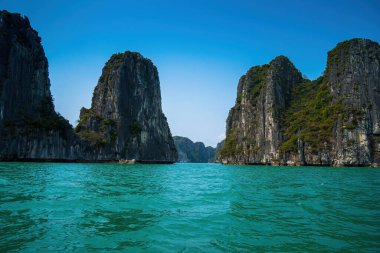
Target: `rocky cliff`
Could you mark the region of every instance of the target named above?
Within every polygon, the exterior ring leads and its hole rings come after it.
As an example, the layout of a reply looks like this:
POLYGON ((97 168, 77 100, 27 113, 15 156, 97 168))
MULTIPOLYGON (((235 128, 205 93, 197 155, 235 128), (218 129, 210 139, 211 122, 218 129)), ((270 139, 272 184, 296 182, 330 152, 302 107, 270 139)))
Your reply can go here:
POLYGON ((366 165, 375 164, 380 165, 380 47, 378 43, 369 40, 361 39, 354 39, 354 40, 342 42, 336 48, 329 52, 328 59, 327 68, 324 75, 324 79, 332 98, 332 103, 339 105, 341 108, 341 112, 334 125, 333 137, 332 158, 331 162, 335 165, 366 165))
POLYGON ((226 140, 223 148, 220 152, 224 162, 231 163, 254 164, 266 164, 275 159, 279 159, 279 148, 283 140, 280 122, 284 112, 289 105, 291 88, 302 80, 302 75, 287 58, 283 56, 279 56, 266 65, 253 67, 243 76, 239 80, 236 104, 230 111, 227 121, 227 127, 226 140))
POLYGON ((138 53, 127 52, 113 55, 106 64, 93 94, 91 109, 82 108, 79 121, 75 131, 87 142, 88 158, 94 160, 115 160, 124 159, 148 162, 159 162, 176 161, 177 153, 166 118, 162 112, 161 103, 160 85, 157 70, 151 61, 145 58, 138 53))
POLYGON ((323 76, 313 81, 302 78, 300 73, 287 58, 281 56, 273 60, 270 64, 251 68, 239 81, 236 103, 230 112, 227 120, 226 141, 218 159, 225 163, 258 164, 265 164, 359 166, 374 166, 379 163, 379 153, 380 137, 379 133, 380 73, 379 65, 380 57, 380 49, 378 43, 363 39, 355 39, 337 44, 336 48, 329 52, 327 66, 323 76))
POLYGON ((93 96, 91 109, 82 108, 79 123, 74 132, 72 126, 61 116, 55 112, 52 97, 50 91, 50 83, 48 71, 48 62, 45 56, 38 33, 31 27, 28 19, 18 14, 13 14, 6 11, 0 11, 0 160, 45 160, 112 161, 121 159, 136 160, 142 162, 175 162, 177 157, 175 146, 165 117, 161 108, 160 87, 157 70, 151 61, 136 53, 129 52, 113 55, 104 68, 93 96))
POLYGON ((221 157, 222 159, 221 154, 221 150, 223 149, 225 142, 225 140, 222 140, 222 141, 218 143, 215 149, 215 157, 214 159, 216 163, 220 163, 222 162, 221 157))
POLYGON ((0 11, 0 159, 4 160, 23 159, 77 159, 79 147, 71 126, 66 120, 54 111, 53 100, 50 91, 50 83, 48 75, 48 63, 41 45, 41 39, 36 31, 32 29, 28 19, 18 14, 12 14, 6 11, 0 11))
POLYGON ((211 147, 212 146, 205 147, 204 143, 200 142, 194 142, 187 138, 185 137, 175 136, 173 137, 178 153, 178 162, 201 163, 215 162, 215 148, 211 147))

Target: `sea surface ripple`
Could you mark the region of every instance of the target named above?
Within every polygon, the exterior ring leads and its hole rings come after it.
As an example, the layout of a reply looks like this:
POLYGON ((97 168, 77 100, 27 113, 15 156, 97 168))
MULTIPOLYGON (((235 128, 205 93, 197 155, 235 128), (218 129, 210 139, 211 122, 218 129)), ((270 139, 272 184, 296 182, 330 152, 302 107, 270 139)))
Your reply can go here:
POLYGON ((246 166, 225 166, 217 164, 130 165, 106 164, 21 163, 0 163, 0 252, 199 252, 380 252, 380 169, 366 168, 288 167, 246 166))

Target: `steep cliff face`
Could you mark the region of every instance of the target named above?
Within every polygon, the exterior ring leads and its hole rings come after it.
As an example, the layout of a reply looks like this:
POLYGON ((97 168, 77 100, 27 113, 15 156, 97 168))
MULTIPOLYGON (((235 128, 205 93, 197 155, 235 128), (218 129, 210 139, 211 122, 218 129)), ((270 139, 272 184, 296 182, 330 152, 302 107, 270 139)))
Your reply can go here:
POLYGON ((215 149, 215 162, 219 163, 223 162, 221 160, 222 157, 221 156, 221 150, 223 149, 225 142, 225 140, 222 140, 222 141, 218 143, 215 149))
POLYGON ((222 162, 231 163, 248 163, 302 165, 326 165, 345 166, 362 165, 366 166, 379 164, 380 151, 379 116, 380 90, 379 45, 375 42, 363 39, 354 39, 337 44, 336 48, 329 52, 327 67, 323 76, 313 81, 302 79, 298 71, 288 67, 288 73, 284 72, 280 78, 274 78, 281 84, 277 92, 268 93, 266 82, 261 81, 270 79, 270 75, 265 70, 266 65, 253 68, 240 80, 238 88, 238 96, 236 104, 231 110, 227 122, 227 135, 226 142, 219 158, 222 162), (254 94, 269 94, 273 99, 256 99, 245 95, 247 88, 243 87, 258 87, 254 94), (253 85, 244 85, 250 72, 253 85), (269 101, 276 101, 273 106, 269 101), (261 82, 265 85, 254 85, 261 82), (255 115, 262 115, 261 118, 255 115))
POLYGON ((379 88, 380 83, 379 78, 379 55, 380 49, 378 44, 369 40, 361 39, 354 39, 340 43, 328 53, 328 59, 326 71, 322 77, 314 81, 307 81, 294 87, 292 91, 292 99, 290 108, 286 113, 284 124, 286 141, 281 145, 282 157, 282 163, 295 164, 350 166, 376 166, 379 162, 379 105, 380 101, 379 88))
POLYGON ((270 62, 270 64, 251 68, 239 81, 237 95, 236 104, 230 111, 227 121, 226 139, 223 147, 221 151, 221 160, 228 163, 261 164, 266 164, 279 159, 279 147, 283 140, 280 122, 284 112, 289 104, 290 96, 290 91, 293 85, 301 82, 302 78, 301 74, 285 56, 279 56, 270 62))
POLYGON ((215 162, 215 148, 211 147, 212 146, 205 147, 204 143, 200 142, 194 142, 187 138, 185 137, 175 136, 173 137, 178 153, 178 162, 201 163, 215 162))
POLYGON ((324 77, 333 98, 333 103, 339 103, 342 108, 342 114, 337 120, 334 129, 334 138, 333 153, 335 165, 368 165, 372 163, 380 164, 380 47, 378 43, 364 39, 355 39, 337 44, 337 47, 328 53, 328 59, 327 68, 324 77))
POLYGON ((4 160, 11 159, 63 159, 76 157, 79 146, 75 143, 76 139, 69 122, 55 112, 52 97, 50 91, 50 83, 48 75, 48 63, 41 45, 41 40, 36 31, 32 29, 28 19, 18 14, 12 14, 6 11, 0 11, 0 159, 4 160))
POLYGON ((174 162, 177 158, 177 153, 166 118, 162 113, 160 87, 157 69, 152 62, 137 53, 127 52, 113 55, 106 64, 93 94, 91 109, 82 108, 76 131, 87 144, 88 158, 94 160, 113 160, 124 159, 148 162, 174 162))

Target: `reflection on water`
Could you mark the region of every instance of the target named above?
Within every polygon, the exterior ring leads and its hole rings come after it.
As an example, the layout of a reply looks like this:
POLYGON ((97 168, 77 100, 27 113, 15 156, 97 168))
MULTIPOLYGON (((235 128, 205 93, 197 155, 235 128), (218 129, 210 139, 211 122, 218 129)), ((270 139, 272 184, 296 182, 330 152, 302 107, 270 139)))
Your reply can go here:
POLYGON ((209 164, 137 165, 89 164, 8 163, 0 163, 0 251, 43 252, 48 251, 71 252, 125 251, 140 252, 316 252, 324 251, 333 252, 380 252, 380 170, 363 168, 309 168, 237 166, 225 166, 209 164))

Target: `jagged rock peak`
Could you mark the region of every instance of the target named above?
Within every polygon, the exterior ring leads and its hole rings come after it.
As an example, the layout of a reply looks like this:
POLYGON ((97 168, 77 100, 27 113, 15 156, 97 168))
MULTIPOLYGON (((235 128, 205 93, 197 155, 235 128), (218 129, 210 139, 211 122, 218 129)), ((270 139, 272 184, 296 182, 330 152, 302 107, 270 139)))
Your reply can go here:
POLYGON ((290 65, 294 66, 293 64, 288 57, 283 55, 280 55, 271 60, 269 64, 272 65, 281 65, 285 64, 283 65, 292 64, 290 65))
POLYGON ((137 52, 135 52, 127 50, 128 51, 113 54, 107 62, 106 64, 108 64, 110 62, 118 62, 120 58, 121 59, 132 58, 137 61, 146 61, 152 63, 152 61, 148 58, 144 57, 141 53, 137 52))
POLYGON ((155 69, 157 68, 155 67, 150 59, 146 58, 139 53, 138 52, 126 51, 127 52, 113 54, 110 58, 106 63, 102 71, 102 74, 99 80, 99 81, 103 82, 106 81, 108 76, 113 74, 114 73, 110 72, 111 68, 114 71, 118 68, 122 67, 124 63, 125 64, 130 64, 133 62, 139 62, 144 64, 153 65, 154 70, 155 69))
MULTIPOLYGON (((348 40, 338 43, 337 46, 328 52, 327 67, 324 75, 328 77, 328 76, 335 75, 339 72, 339 76, 343 76, 341 72, 349 71, 353 71, 349 68, 355 65, 364 58, 366 58, 369 60, 376 60, 376 58, 379 58, 379 51, 380 47, 378 43, 369 39, 364 39, 356 38, 354 39, 348 40), (335 69, 337 72, 330 72, 335 69)), ((361 66, 366 68, 366 65, 361 66)), ((365 63, 371 63, 370 61, 365 63)))
POLYGON ((276 71, 279 72, 284 71, 293 72, 300 77, 301 76, 302 76, 300 72, 290 60, 288 57, 281 55, 274 58, 274 59, 270 61, 269 65, 272 70, 272 71, 276 71))
POLYGON ((0 95, 7 94, 2 101, 0 105, 2 113, 0 115, 1 119, 14 119, 17 115, 16 111, 22 111, 31 116, 37 113, 43 102, 44 109, 51 113, 55 112, 51 97, 50 88, 50 81, 48 75, 48 62, 41 44, 41 39, 38 34, 30 25, 28 18, 16 13, 10 13, 6 11, 0 11, 0 95), (19 101, 23 101, 20 105, 11 104, 19 101), (18 89, 14 89, 17 85, 18 89))
MULTIPOLYGON (((5 10, 0 10, 0 24, 5 25, 6 25, 18 28, 31 27, 30 24, 29 19, 25 16, 21 14, 17 13, 11 13, 5 10)), ((36 33, 36 31, 32 29, 35 33, 36 33)))
POLYGON ((375 47, 379 47, 379 43, 375 41, 369 40, 371 39, 361 38, 355 38, 353 39, 352 39, 341 42, 338 43, 335 48, 334 48, 328 52, 329 57, 333 56, 334 52, 343 50, 344 51, 349 52, 349 50, 357 50, 361 48, 362 50, 369 49, 375 47))

